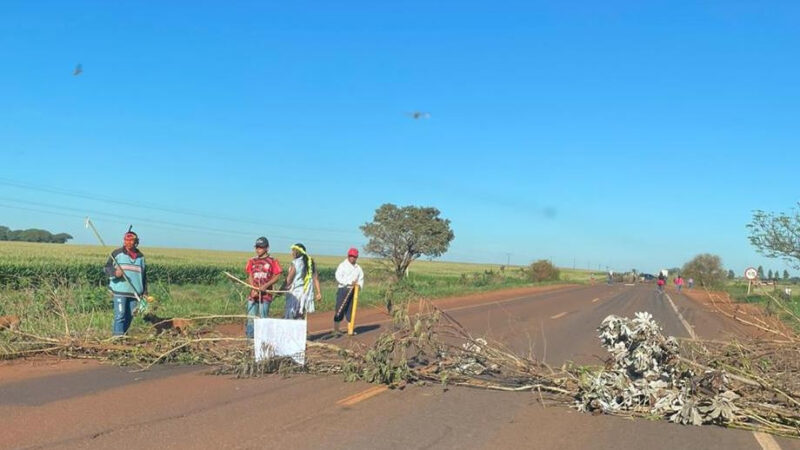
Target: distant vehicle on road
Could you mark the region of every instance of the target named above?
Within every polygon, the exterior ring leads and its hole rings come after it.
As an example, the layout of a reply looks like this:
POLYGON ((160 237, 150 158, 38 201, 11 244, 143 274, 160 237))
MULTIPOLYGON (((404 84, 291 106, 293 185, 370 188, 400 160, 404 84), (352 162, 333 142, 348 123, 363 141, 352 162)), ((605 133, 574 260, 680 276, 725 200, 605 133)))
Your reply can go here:
POLYGON ((651 274, 644 273, 639 275, 643 281, 652 281, 656 278, 655 276, 651 274))

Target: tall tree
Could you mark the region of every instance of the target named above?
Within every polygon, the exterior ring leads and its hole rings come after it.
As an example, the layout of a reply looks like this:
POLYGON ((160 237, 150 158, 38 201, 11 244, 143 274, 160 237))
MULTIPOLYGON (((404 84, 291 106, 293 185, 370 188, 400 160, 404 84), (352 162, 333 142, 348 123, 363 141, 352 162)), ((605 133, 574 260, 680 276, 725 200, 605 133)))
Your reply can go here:
POLYGON ((701 286, 712 287, 720 287, 725 281, 726 273, 722 266, 722 262, 720 256, 709 254, 701 254, 696 256, 684 265, 682 270, 683 274, 686 278, 694 278, 701 286))
POLYGON ((769 257, 781 257, 794 267, 800 269, 800 210, 794 210, 791 214, 777 213, 768 213, 757 209, 753 214, 752 221, 746 226, 750 231, 749 240, 758 252, 769 257))
POLYGON ((730 280, 733 280, 735 278, 735 274, 733 270, 728 270, 727 278, 730 280))
POLYGON ((765 277, 763 266, 759 265, 757 269, 757 274, 759 279, 764 279, 765 277))
POLYGON ((788 280, 790 276, 788 270, 784 269, 782 278, 784 279, 782 280, 788 280))
POLYGON ((767 275, 767 279, 769 280, 773 279, 773 273, 771 269, 769 271, 768 269, 767 275))
POLYGON ((454 238, 454 234, 450 227, 450 220, 439 217, 440 212, 437 208, 410 206, 398 207, 393 204, 387 203, 376 209, 373 221, 363 225, 359 228, 369 240, 365 247, 366 252, 382 257, 390 266, 398 279, 403 277, 411 263, 422 255, 437 257, 445 253, 454 238))

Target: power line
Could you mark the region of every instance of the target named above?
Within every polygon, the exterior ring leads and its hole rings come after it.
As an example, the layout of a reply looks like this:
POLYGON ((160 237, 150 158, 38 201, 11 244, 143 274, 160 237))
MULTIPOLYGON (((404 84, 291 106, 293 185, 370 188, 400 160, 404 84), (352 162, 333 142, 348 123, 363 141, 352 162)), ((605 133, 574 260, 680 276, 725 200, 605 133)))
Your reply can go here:
POLYGON ((255 225, 262 227, 291 228, 293 230, 302 230, 335 233, 340 233, 352 235, 353 231, 338 229, 313 227, 290 225, 281 225, 245 220, 223 216, 209 214, 205 212, 165 206, 159 205, 151 205, 133 201, 121 200, 108 197, 100 196, 78 191, 73 191, 65 189, 34 185, 4 178, 0 178, 0 184, 11 186, 16 188, 55 194, 103 202, 113 204, 133 207, 202 218, 255 225))
MULTIPOLYGON (((102 216, 120 219, 124 219, 127 221, 133 220, 139 223, 144 223, 152 225, 165 225, 180 229, 213 232, 228 234, 239 234, 244 232, 219 229, 207 227, 174 223, 126 215, 120 215, 67 207, 38 202, 16 200, 2 197, 0 197, 1 200, 48 208, 67 211, 80 212, 94 216, 102 216)), ((38 212, 46 212, 43 209, 38 212)))
MULTIPOLYGON (((82 214, 72 214, 43 209, 32 208, 25 206, 17 206, 0 203, 0 207, 21 210, 29 211, 68 217, 79 218, 84 219, 86 215, 104 217, 116 219, 115 223, 127 224, 133 221, 139 224, 145 224, 156 228, 174 231, 188 231, 210 233, 241 237, 250 237, 261 234, 261 232, 255 231, 229 230, 198 226, 188 225, 130 216, 105 213, 60 206, 43 203, 26 201, 21 201, 0 197, 1 200, 59 210, 77 212, 82 214)), ((351 242, 331 240, 303 239, 308 242, 331 244, 351 245, 351 242)), ((271 238, 283 239, 288 241, 297 240, 297 237, 291 237, 271 234, 271 238)))

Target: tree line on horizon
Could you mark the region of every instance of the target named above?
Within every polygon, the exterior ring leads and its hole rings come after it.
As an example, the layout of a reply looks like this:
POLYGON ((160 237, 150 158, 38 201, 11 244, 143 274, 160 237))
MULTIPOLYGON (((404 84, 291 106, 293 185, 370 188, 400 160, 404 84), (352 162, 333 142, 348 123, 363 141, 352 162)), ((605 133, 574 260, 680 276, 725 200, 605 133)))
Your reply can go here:
POLYGON ((55 243, 63 244, 73 238, 70 234, 62 233, 54 234, 46 230, 33 228, 22 230, 12 230, 8 227, 4 226, 0 226, 0 241, 13 241, 32 242, 55 243))
MULTIPOLYGON (((770 268, 765 276, 764 270, 763 266, 759 265, 757 269, 758 277, 760 279, 772 280, 776 280, 780 279, 780 273, 777 269, 773 272, 770 268)), ((782 279, 786 280, 790 278, 790 274, 789 274, 788 270, 784 269, 783 272, 782 279)))
MULTIPOLYGON (((791 213, 782 213, 766 212, 759 210, 754 211, 752 221, 746 226, 750 233, 748 239, 757 252, 770 258, 781 258, 794 269, 800 269, 800 209, 795 208, 791 213)), ((735 274, 732 270, 724 271, 720 257, 712 254, 700 254, 683 266, 684 276, 694 276, 702 286, 719 286, 725 278, 733 279, 735 274)), ((792 277, 786 268, 782 272, 770 270, 765 274, 763 266, 759 265, 757 269, 758 278, 776 281, 781 278, 785 281, 800 281, 799 277, 792 277)))

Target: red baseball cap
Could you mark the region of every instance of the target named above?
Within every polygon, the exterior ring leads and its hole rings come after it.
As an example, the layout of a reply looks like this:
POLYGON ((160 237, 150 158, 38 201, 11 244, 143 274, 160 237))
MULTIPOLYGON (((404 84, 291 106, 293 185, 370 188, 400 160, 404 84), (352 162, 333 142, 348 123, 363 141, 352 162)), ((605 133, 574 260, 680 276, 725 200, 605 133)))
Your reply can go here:
POLYGON ((353 256, 358 257, 359 255, 359 253, 357 249, 353 247, 348 250, 347 256, 353 256))

